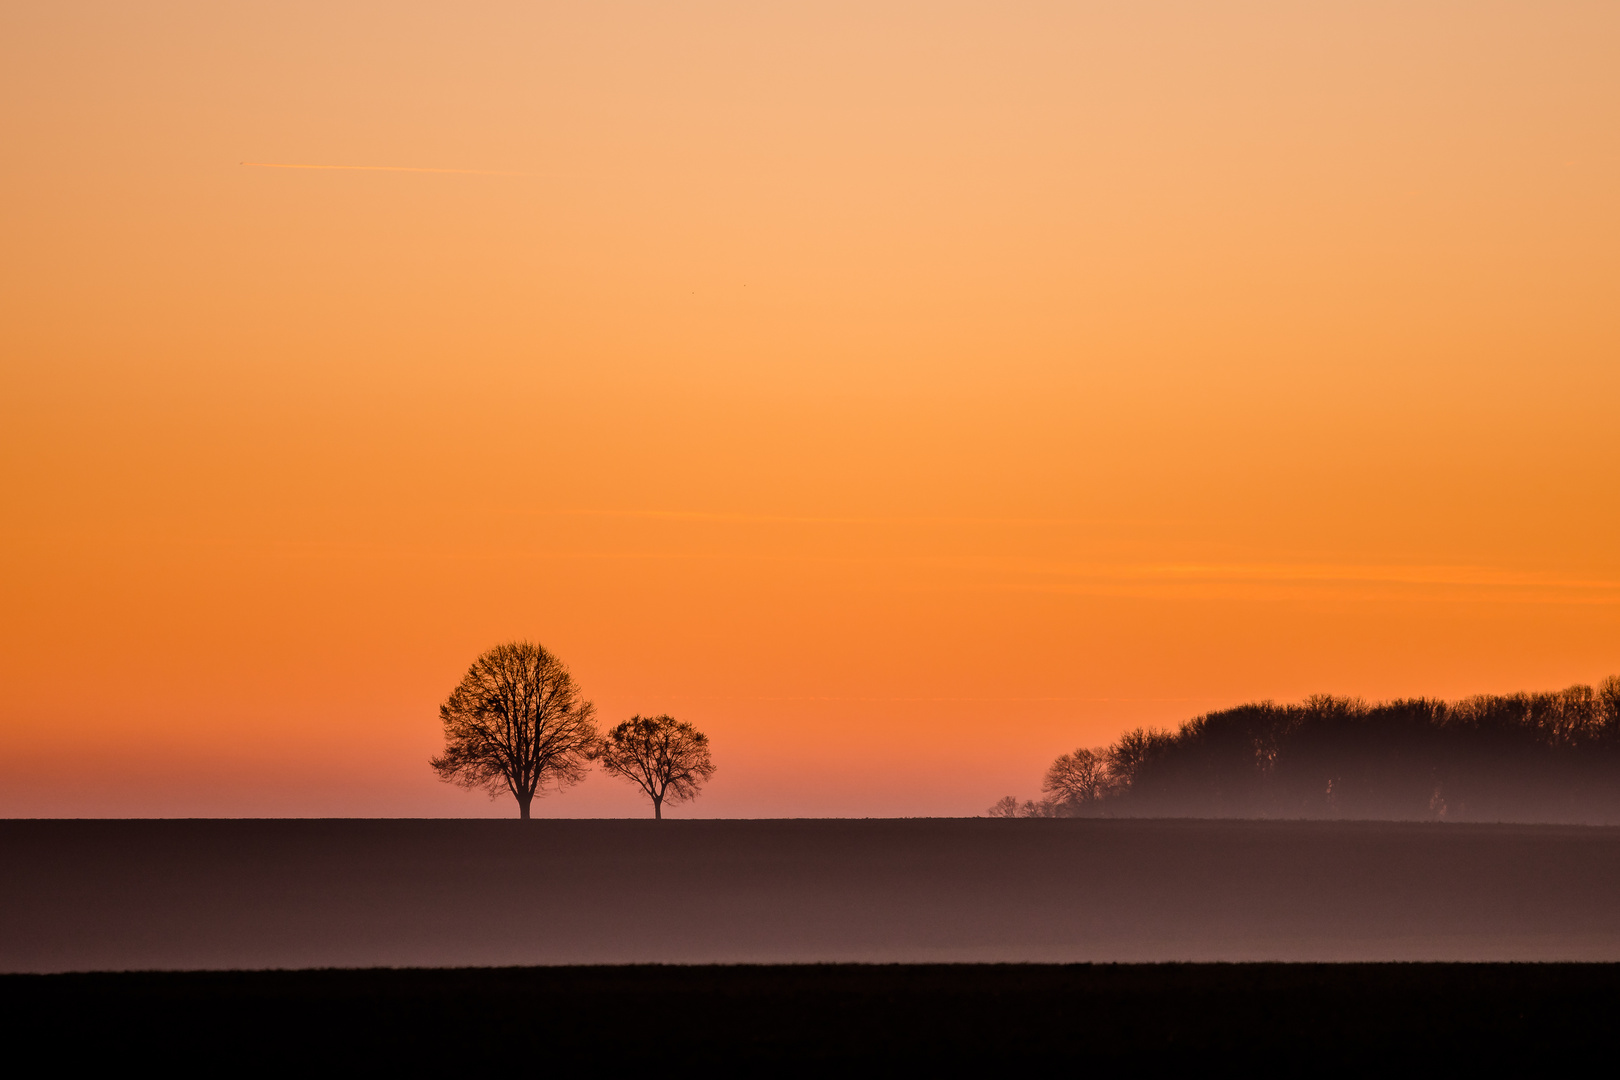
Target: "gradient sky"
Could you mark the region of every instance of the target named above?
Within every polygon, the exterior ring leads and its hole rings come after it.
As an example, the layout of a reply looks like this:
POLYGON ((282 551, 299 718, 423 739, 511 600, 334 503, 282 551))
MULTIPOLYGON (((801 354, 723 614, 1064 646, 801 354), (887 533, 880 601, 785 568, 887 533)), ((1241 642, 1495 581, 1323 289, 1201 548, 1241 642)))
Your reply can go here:
MULTIPOLYGON (((1327 692, 1378 697, 1555 688, 1620 671, 1620 10, 1614 3, 322 3, 6 3, 0 14, 0 815, 510 815, 514 808, 438 783, 425 762, 440 744, 435 708, 481 649, 516 636, 540 641, 568 662, 606 719, 668 711, 710 732, 720 770, 703 798, 674 816, 968 814, 1010 792, 1029 797, 1055 754, 1245 699, 1327 692)), ((538 815, 644 814, 629 786, 598 776, 535 805, 538 815)))

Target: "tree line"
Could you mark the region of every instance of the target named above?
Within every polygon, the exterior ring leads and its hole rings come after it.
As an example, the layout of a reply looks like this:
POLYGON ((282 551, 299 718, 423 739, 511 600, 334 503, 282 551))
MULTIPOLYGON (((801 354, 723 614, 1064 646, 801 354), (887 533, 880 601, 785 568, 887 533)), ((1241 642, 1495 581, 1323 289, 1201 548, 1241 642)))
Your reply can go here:
POLYGON ((585 700, 569 669, 554 655, 535 643, 520 641, 496 646, 479 656, 439 710, 446 749, 429 763, 442 780, 489 792, 494 799, 508 793, 517 801, 520 819, 530 820, 532 800, 549 789, 561 789, 583 779, 593 761, 609 774, 634 784, 650 799, 655 819, 661 819, 663 805, 693 799, 715 771, 707 737, 691 724, 666 715, 630 717, 603 734, 596 725, 594 704, 585 700))
POLYGON ((1140 816, 1467 820, 1620 823, 1620 677, 1610 677, 1597 686, 1577 685, 1558 692, 1479 695, 1456 701, 1416 698, 1369 704, 1359 699, 1317 695, 1297 704, 1252 703, 1200 715, 1173 731, 1137 728, 1109 746, 1077 749, 1056 759, 1044 776, 1040 800, 1001 799, 988 812, 995 817, 1140 816))

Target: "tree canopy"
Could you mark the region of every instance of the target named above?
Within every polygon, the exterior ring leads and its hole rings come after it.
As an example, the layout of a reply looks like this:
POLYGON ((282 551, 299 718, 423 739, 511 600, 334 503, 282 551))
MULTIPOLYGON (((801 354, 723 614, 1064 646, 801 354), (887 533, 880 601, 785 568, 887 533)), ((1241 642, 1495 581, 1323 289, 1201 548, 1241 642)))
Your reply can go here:
POLYGON ((495 798, 507 791, 517 800, 521 819, 529 820, 531 802, 547 785, 561 787, 581 780, 599 742, 592 703, 584 700, 566 665, 542 647, 524 640, 496 646, 479 656, 439 710, 445 739, 445 751, 429 762, 441 779, 473 789, 485 789, 495 798))
POLYGON ((715 771, 707 737, 688 722, 678 721, 667 715, 644 717, 637 715, 613 728, 602 743, 598 753, 604 770, 635 783, 652 800, 655 819, 660 819, 664 801, 675 803, 695 798, 701 786, 715 771))
POLYGON ((1126 733, 1110 747, 1066 754, 1054 761, 1043 786, 1048 796, 1039 803, 1004 799, 990 811, 993 816, 1112 815, 1620 822, 1620 678, 1611 677, 1595 688, 1580 684, 1558 692, 1476 696, 1456 701, 1416 698, 1374 703, 1322 695, 1295 704, 1251 703, 1198 716, 1173 731, 1139 729, 1126 733))

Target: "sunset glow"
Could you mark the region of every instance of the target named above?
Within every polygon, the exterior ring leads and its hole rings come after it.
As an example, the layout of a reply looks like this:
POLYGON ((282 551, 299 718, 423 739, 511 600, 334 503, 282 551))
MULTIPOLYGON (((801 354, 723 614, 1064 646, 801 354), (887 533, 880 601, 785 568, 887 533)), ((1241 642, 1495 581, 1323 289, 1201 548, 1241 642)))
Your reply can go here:
MULTIPOLYGON (((1056 754, 1244 700, 1551 690, 1620 673, 1620 7, 1609 4, 596 4, 35 5, 0 14, 5 260, 0 265, 0 816, 510 816, 512 807, 438 782, 426 762, 442 745, 436 709, 482 649, 526 637, 565 659, 606 725, 666 713, 707 733, 717 770, 701 798, 672 816, 966 815, 1035 785, 1056 754)), ((642 815, 629 786, 597 775, 535 804, 536 816, 642 815)))

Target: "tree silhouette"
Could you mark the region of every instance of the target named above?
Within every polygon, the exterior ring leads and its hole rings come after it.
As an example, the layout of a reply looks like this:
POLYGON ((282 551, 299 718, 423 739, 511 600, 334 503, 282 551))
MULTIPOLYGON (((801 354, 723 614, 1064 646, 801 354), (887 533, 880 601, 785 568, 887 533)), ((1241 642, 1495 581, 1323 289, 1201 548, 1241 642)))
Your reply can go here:
POLYGON ((1153 729, 1138 728, 1125 734, 1106 751, 1108 772, 1122 789, 1128 790, 1146 765, 1163 756, 1172 743, 1172 737, 1169 733, 1153 729))
POLYGON ((598 751, 602 766, 608 773, 628 779, 642 789, 652 801, 655 818, 661 820, 661 809, 664 801, 679 802, 696 797, 700 787, 715 771, 706 736, 689 723, 675 720, 667 715, 645 718, 637 715, 611 729, 598 751))
POLYGON ((1058 804, 1071 812, 1083 812, 1098 803, 1102 797, 1109 779, 1107 749, 1100 747, 1091 749, 1079 748, 1056 759, 1043 780, 1042 789, 1058 804))
POLYGON ((1057 800, 1048 798, 1039 801, 1027 800, 1021 804, 1015 796, 1009 795, 999 800, 988 809, 985 816, 993 818, 1047 818, 1059 816, 1060 805, 1057 800))
POLYGON ((565 786, 581 779, 599 741, 592 704, 581 699, 579 690, 565 665, 541 646, 524 641, 499 645, 480 655, 440 709, 446 744, 444 753, 429 762, 443 781, 489 790, 492 798, 507 790, 517 799, 521 819, 529 820, 531 800, 547 784, 565 786))
MULTIPOLYGON (((1291 705, 1263 700, 1207 713, 1185 722, 1174 732, 1136 729, 1108 748, 1063 755, 1049 768, 1044 785, 1059 814, 1074 813, 1089 795, 1109 815, 1551 821, 1620 823, 1620 676, 1594 686, 1577 685, 1555 692, 1478 695, 1457 701, 1417 698, 1378 702, 1319 695, 1291 705), (1107 783, 1095 782, 1099 767, 1107 783)), ((1023 816, 1024 809, 1009 798, 991 812, 1003 816, 1023 816)))

